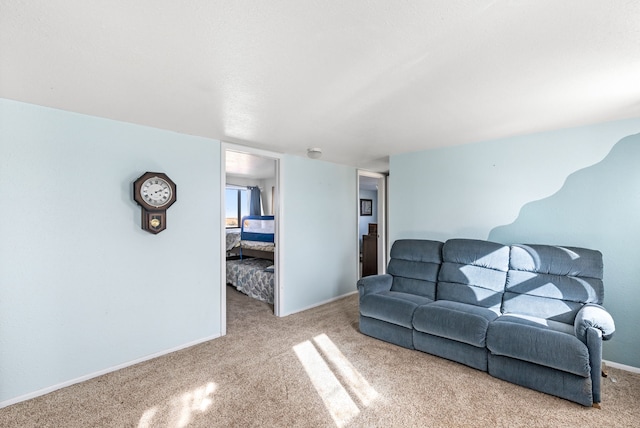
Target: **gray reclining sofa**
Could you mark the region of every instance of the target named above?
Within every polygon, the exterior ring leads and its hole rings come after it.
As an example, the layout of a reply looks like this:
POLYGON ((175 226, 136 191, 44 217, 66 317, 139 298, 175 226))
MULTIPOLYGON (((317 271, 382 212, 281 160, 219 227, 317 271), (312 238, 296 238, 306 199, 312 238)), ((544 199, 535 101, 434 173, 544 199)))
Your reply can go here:
POLYGON ((602 341, 611 338, 615 329, 613 319, 603 307, 603 255, 598 251, 581 248, 544 245, 505 245, 487 241, 464 239, 453 239, 446 242, 407 239, 396 241, 392 246, 387 274, 364 277, 358 281, 359 301, 359 328, 362 333, 410 349, 415 349, 461 363, 486 372, 495 377, 588 406, 599 406, 602 359, 602 341))

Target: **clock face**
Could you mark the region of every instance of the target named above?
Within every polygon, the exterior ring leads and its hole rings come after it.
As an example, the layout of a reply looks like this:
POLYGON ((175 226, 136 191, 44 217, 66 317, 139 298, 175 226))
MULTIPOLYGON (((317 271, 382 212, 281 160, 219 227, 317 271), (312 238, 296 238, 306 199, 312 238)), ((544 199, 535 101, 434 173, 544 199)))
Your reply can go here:
POLYGON ((161 207, 170 202, 172 195, 172 189, 168 182, 162 178, 155 176, 144 181, 140 189, 140 196, 146 203, 154 207, 161 207))

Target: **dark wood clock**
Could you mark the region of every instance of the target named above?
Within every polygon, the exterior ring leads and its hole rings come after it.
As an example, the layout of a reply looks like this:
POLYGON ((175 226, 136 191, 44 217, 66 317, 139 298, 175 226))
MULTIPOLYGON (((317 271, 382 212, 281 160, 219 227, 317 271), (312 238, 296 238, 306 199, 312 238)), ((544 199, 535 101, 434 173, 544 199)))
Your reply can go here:
POLYGON ((134 200, 142 207, 142 213, 141 228, 151 233, 156 234, 166 229, 166 211, 176 200, 176 185, 165 173, 151 172, 146 172, 133 183, 134 200))

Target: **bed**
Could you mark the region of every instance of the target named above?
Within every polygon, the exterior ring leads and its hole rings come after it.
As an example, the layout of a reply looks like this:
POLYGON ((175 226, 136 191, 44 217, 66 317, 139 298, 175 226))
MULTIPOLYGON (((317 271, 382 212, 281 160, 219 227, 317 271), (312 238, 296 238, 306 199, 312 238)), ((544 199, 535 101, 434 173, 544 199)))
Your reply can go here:
POLYGON ((231 254, 236 254, 242 259, 246 257, 252 257, 270 260, 274 261, 275 242, 274 238, 275 234, 275 220, 274 216, 245 216, 242 219, 239 235, 239 240, 236 236, 238 229, 232 229, 227 232, 227 252, 231 254))
POLYGON ((240 238, 241 228, 234 228, 232 229, 226 229, 226 251, 229 252, 236 248, 240 246, 240 238))
POLYGON ((241 292, 253 298, 272 304, 274 300, 274 274, 273 261, 271 260, 252 258, 243 258, 245 259, 226 260, 226 282, 234 287, 241 292))

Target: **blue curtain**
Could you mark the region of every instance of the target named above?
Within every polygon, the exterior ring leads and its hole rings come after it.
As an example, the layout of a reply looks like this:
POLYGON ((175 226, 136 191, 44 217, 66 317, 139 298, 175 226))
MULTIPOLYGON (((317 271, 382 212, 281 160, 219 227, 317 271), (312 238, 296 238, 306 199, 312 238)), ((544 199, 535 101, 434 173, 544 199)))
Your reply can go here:
POLYGON ((260 196, 261 196, 259 187, 247 187, 250 191, 250 205, 249 209, 252 216, 257 215, 257 216, 261 215, 261 207, 260 196))

